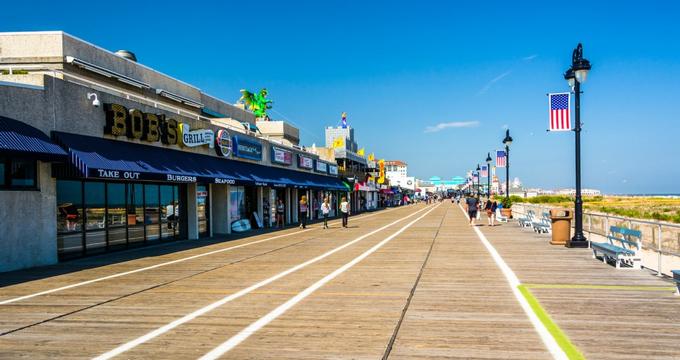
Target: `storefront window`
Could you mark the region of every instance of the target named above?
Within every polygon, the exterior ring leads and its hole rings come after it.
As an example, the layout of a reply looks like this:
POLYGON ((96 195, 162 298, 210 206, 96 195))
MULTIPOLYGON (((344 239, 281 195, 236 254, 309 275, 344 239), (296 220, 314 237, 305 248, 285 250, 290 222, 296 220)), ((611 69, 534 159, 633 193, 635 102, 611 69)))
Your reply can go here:
POLYGON ((0 158, 0 187, 2 187, 6 185, 5 174, 5 159, 1 157, 0 158))
POLYGON ((86 182, 84 185, 85 214, 86 224, 86 243, 87 251, 98 248, 106 247, 105 204, 105 184, 100 182, 86 182))
POLYGON ((145 238, 144 227, 144 209, 143 184, 127 184, 128 190, 127 194, 128 198, 127 203, 128 237, 130 244, 135 243, 143 242, 145 238))
POLYGON ((57 235, 58 251, 60 255, 66 255, 74 253, 81 253, 83 248, 82 225, 83 220, 82 203, 82 183, 79 181, 73 181, 57 180, 57 235))
POLYGON ((231 220, 232 222, 238 220, 247 218, 245 206, 245 190, 243 186, 232 186, 230 192, 230 200, 229 209, 231 220))
POLYGON ((169 239, 174 238, 177 230, 176 220, 179 216, 179 208, 176 201, 174 199, 174 188, 177 186, 167 185, 160 185, 160 205, 161 235, 162 239, 169 239))
POLYGON ((160 236, 160 221, 159 214, 160 216, 159 195, 159 185, 145 185, 145 214, 146 236, 147 241, 159 240, 160 236))
POLYGON ((109 246, 122 245, 126 244, 126 223, 125 200, 125 184, 119 183, 107 183, 107 190, 108 222, 108 238, 109 246))
POLYGON ((10 186, 17 187, 36 187, 36 161, 26 160, 11 160, 10 186))

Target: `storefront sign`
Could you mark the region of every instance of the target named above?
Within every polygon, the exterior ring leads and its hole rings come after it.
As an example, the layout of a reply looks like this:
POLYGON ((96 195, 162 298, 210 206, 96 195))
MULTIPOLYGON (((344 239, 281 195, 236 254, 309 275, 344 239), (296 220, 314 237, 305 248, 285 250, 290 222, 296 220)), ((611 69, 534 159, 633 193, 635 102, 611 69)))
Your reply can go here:
POLYGON ((313 169, 313 158, 305 156, 301 154, 298 154, 298 167, 300 168, 309 169, 313 169))
POLYGON ((232 140, 233 146, 234 156, 258 161, 262 161, 262 145, 258 141, 249 139, 245 137, 233 136, 232 140))
POLYGON ((272 147, 272 156, 271 161, 275 163, 286 165, 291 165, 292 163, 293 153, 290 151, 276 147, 272 147))
POLYGON ((382 159, 378 161, 379 169, 379 177, 378 182, 379 184, 383 184, 385 181, 385 160, 382 159))
POLYGON ((222 129, 218 130, 215 139, 215 148, 218 155, 224 157, 230 157, 232 150, 232 143, 230 135, 227 130, 222 129))
POLYGON ((233 179, 215 178, 214 181, 215 184, 227 184, 232 185, 236 184, 236 181, 233 179))
POLYGON ((316 167, 315 169, 317 172, 326 173, 328 172, 328 164, 317 160, 316 163, 316 167))
POLYGON ((329 174, 334 175, 338 175, 338 166, 336 165, 328 165, 328 170, 329 174))
POLYGON ((180 123, 179 126, 182 141, 182 145, 189 147, 195 147, 203 145, 207 145, 212 149, 214 145, 214 133, 212 130, 208 129, 191 130, 189 124, 185 123, 180 123))
POLYGON ((106 124, 104 129, 104 133, 115 136, 126 136, 132 139, 137 139, 152 142, 160 141, 164 144, 169 145, 174 145, 178 144, 179 132, 179 124, 175 119, 169 118, 162 114, 158 114, 144 113, 136 109, 128 109, 121 105, 108 103, 104 105, 104 110, 106 114, 106 124))

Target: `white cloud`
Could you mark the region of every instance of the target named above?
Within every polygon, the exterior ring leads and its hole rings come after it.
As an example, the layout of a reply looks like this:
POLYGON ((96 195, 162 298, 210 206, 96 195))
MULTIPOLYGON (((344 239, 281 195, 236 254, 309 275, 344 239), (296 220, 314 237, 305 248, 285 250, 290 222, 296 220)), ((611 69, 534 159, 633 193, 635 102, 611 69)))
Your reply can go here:
POLYGON ((480 95, 486 93, 491 87, 491 86, 505 77, 511 74, 511 72, 513 71, 509 70, 497 76, 488 82, 478 93, 478 95, 480 95))
POLYGON ((522 59, 526 61, 530 61, 538 57, 538 54, 532 54, 532 55, 522 58, 522 59))
POLYGON ((434 126, 427 126, 423 132, 428 133, 438 132, 445 129, 450 128, 460 128, 475 127, 479 125, 479 121, 463 121, 461 122, 452 122, 440 123, 434 126))

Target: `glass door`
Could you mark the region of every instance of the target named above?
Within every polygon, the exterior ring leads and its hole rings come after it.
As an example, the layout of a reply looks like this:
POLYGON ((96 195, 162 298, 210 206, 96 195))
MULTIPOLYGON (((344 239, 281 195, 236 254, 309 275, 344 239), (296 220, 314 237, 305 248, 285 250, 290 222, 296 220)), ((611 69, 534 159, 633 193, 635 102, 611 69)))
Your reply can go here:
POLYGON ((209 236, 209 200, 208 185, 197 185, 196 197, 197 205, 198 227, 199 233, 199 237, 204 237, 209 236))

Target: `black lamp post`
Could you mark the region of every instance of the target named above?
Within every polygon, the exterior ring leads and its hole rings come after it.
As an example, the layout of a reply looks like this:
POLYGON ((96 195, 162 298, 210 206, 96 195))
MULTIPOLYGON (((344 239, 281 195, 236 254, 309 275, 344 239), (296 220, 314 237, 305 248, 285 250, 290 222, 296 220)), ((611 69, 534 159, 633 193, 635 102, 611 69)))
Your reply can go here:
POLYGON ((511 144, 513 140, 509 133, 509 129, 506 129, 506 135, 504 139, 503 140, 503 144, 505 145, 506 161, 506 198, 509 198, 509 168, 510 164, 509 157, 509 147, 511 144))
POLYGON ((490 198, 490 173, 491 173, 490 169, 490 165, 492 161, 491 156, 490 158, 490 153, 487 153, 486 164, 487 162, 487 198, 490 198))
POLYGON ((581 175, 580 152, 580 135, 581 131, 580 112, 580 84, 585 82, 588 72, 591 68, 589 61, 583 58, 582 44, 579 43, 572 53, 572 66, 565 72, 564 77, 572 88, 575 95, 575 102, 574 113, 575 125, 574 129, 575 135, 575 160, 576 182, 575 207, 574 222, 575 220, 575 232, 574 237, 567 241, 566 246, 572 248, 583 248, 588 247, 588 242, 583 233, 583 216, 581 190, 581 175))
POLYGON ((481 169, 479 164, 478 164, 476 169, 477 173, 477 196, 481 195, 480 194, 480 171, 481 169))

